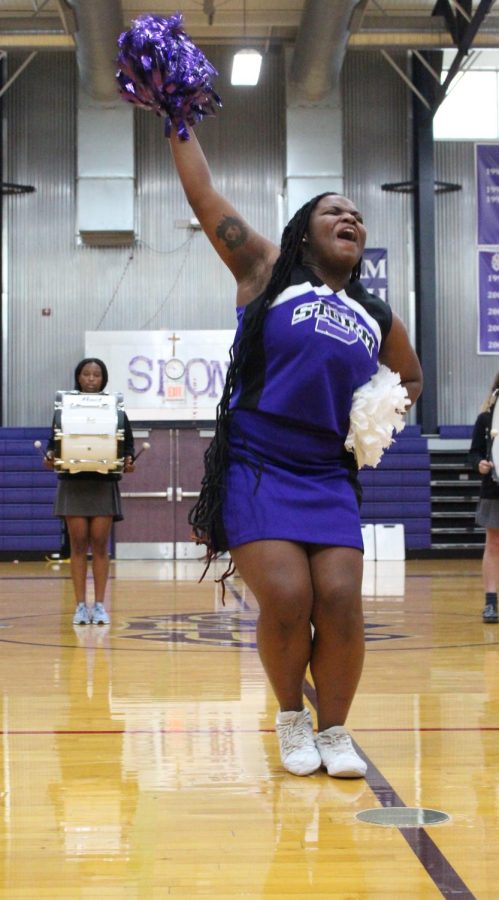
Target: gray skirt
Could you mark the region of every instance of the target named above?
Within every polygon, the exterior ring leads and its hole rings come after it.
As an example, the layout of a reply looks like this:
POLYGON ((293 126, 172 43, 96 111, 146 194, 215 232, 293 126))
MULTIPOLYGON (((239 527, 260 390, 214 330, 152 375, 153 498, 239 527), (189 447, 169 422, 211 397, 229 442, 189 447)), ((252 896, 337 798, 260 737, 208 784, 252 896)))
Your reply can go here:
POLYGON ((104 479, 80 479, 68 477, 59 479, 54 503, 53 514, 60 517, 75 516, 90 518, 98 516, 111 516, 115 522, 123 520, 120 492, 117 481, 104 479))
POLYGON ((477 508, 475 519, 476 524, 484 528, 499 529, 499 499, 484 499, 486 498, 480 500, 477 508))

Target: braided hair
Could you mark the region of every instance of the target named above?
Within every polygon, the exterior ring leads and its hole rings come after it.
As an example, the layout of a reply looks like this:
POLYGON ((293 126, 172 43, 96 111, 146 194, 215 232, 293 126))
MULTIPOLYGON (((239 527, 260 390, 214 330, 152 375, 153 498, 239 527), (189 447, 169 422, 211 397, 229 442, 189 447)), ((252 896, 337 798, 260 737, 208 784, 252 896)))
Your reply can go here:
MULTIPOLYGON (((307 231, 311 214, 319 200, 336 192, 326 191, 311 199, 296 212, 284 229, 281 240, 280 253, 273 267, 270 279, 264 291, 246 307, 241 334, 236 347, 232 346, 229 356, 230 360, 222 395, 216 411, 215 435, 204 455, 204 471, 199 498, 189 514, 188 520, 193 530, 193 539, 207 545, 206 567, 201 578, 203 578, 212 560, 228 549, 222 518, 223 488, 228 459, 228 438, 230 419, 230 401, 236 387, 244 377, 250 362, 252 349, 262 332, 266 313, 275 298, 290 284, 291 274, 295 265, 302 263, 303 238, 307 231)), ((360 277, 361 260, 351 272, 350 282, 355 281, 360 277)), ((225 578, 233 572, 232 562, 221 579, 222 585, 225 578)))

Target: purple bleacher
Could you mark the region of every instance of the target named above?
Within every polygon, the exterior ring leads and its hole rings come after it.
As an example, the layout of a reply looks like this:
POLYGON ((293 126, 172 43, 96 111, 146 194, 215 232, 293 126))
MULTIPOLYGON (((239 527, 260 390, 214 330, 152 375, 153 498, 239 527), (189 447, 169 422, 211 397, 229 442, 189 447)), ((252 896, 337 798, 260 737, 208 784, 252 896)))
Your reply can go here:
POLYGON ((61 532, 60 521, 56 518, 52 517, 51 519, 32 519, 29 521, 16 519, 10 520, 5 520, 1 522, 1 533, 3 536, 14 535, 23 536, 54 535, 59 540, 61 532))
POLYGON ((30 486, 28 487, 7 487, 9 488, 0 487, 0 504, 9 503, 23 504, 28 503, 47 503, 52 504, 54 496, 53 486, 48 487, 30 486))
POLYGON ((471 439, 473 430, 473 425, 441 425, 438 429, 438 434, 441 439, 471 439))
POLYGON ((409 517, 424 517, 428 509, 428 502, 392 502, 394 503, 380 501, 368 502, 362 501, 362 516, 371 519, 375 518, 380 522, 402 522, 409 517))
POLYGON ((33 450, 33 454, 19 454, 13 455, 10 453, 0 455, 0 471, 5 472, 9 472, 26 471, 24 472, 38 471, 42 465, 42 460, 40 452, 33 450))
POLYGON ((403 524, 406 550, 426 550, 431 548, 431 480, 430 457, 426 438, 422 437, 420 425, 406 427, 395 439, 393 444, 386 450, 378 467, 362 469, 359 474, 359 479, 363 489, 363 498, 361 508, 361 517, 363 524, 403 524))
MULTIPOLYGON (((0 428, 0 552, 8 553, 18 551, 44 554, 60 550, 60 522, 51 515, 57 480, 55 473, 43 468, 41 453, 32 444, 39 439, 44 449, 49 434, 49 428, 0 428)), ((364 523, 403 524, 407 550, 429 549, 431 545, 430 462, 426 438, 421 437, 421 426, 413 425, 405 428, 384 455, 377 469, 365 468, 358 475, 365 495, 360 515, 364 523)))
POLYGON ((398 485, 389 486, 369 485, 367 486, 363 485, 363 492, 362 499, 363 505, 368 502, 373 503, 391 502, 402 503, 423 502, 428 503, 431 499, 431 490, 429 485, 418 486, 414 487, 410 486, 406 486, 402 487, 398 485))
POLYGON ((35 440, 39 440, 43 443, 47 441, 50 435, 50 428, 36 427, 0 427, 0 440, 5 439, 12 440, 31 440, 33 443, 35 440))
POLYGON ((43 468, 42 453, 50 433, 48 428, 8 428, 0 428, 0 552, 12 556, 19 552, 37 557, 46 553, 59 551, 61 544, 61 523, 52 513, 57 477, 55 473, 43 468), (33 447, 36 440, 41 441, 41 449, 33 447))
POLYGON ((7 519, 13 519, 28 520, 33 517, 44 518, 52 516, 52 503, 46 503, 29 502, 20 504, 0 503, 0 521, 7 519))
POLYGON ((0 535, 0 551, 13 556, 17 552, 21 551, 24 552, 28 551, 33 554, 59 552, 60 548, 60 537, 58 541, 54 535, 44 535, 4 536, 0 535))
POLYGON ((362 485, 375 485, 380 488, 384 486, 402 486, 406 487, 415 486, 429 486, 429 477, 427 469, 403 470, 383 470, 379 468, 375 470, 369 469, 362 469, 359 474, 359 478, 362 485))
POLYGON ((401 433, 397 437, 396 435, 396 440, 399 440, 401 436, 404 438, 417 436, 421 437, 421 425, 417 424, 411 425, 406 425, 401 433))
POLYGON ((7 488, 38 487, 43 488, 48 487, 55 490, 57 476, 52 471, 43 469, 39 472, 0 472, 0 488, 7 488))
POLYGON ((378 468, 383 469, 395 469, 399 470, 422 469, 427 469, 429 473, 430 460, 428 452, 412 453, 401 453, 398 449, 396 453, 390 449, 385 453, 380 462, 378 468))

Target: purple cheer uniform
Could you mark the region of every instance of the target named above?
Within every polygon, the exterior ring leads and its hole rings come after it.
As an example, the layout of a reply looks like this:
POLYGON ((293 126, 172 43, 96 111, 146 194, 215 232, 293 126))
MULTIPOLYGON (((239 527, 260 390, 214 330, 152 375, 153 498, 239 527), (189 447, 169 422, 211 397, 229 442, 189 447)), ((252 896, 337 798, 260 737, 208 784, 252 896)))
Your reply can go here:
MULTIPOLYGON (((254 347, 231 402, 230 446, 223 498, 223 522, 229 549, 251 541, 276 539, 363 549, 360 521, 360 487, 353 455, 345 450, 353 392, 377 371, 379 351, 392 323, 391 308, 357 282, 335 293, 309 269, 302 266, 295 268, 290 284, 273 302, 266 314, 260 344, 254 347)), ((246 317, 252 315, 252 305, 237 310, 238 324, 235 341, 235 353, 246 317)))

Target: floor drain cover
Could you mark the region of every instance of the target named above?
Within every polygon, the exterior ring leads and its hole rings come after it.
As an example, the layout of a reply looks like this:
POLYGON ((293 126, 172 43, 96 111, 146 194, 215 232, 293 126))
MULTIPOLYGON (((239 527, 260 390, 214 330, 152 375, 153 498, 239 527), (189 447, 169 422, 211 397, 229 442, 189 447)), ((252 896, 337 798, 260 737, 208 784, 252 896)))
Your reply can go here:
POLYGON ((393 826, 401 828, 408 827, 425 827, 440 824, 449 821, 450 817, 448 814, 437 810, 422 808, 400 807, 385 807, 364 810, 356 814, 356 818, 367 823, 384 826, 393 826))

